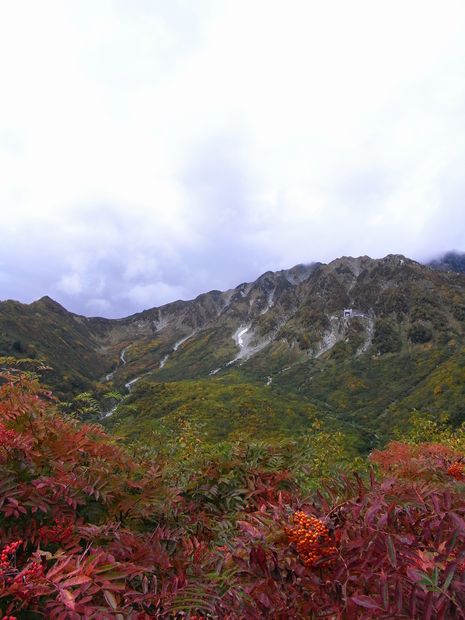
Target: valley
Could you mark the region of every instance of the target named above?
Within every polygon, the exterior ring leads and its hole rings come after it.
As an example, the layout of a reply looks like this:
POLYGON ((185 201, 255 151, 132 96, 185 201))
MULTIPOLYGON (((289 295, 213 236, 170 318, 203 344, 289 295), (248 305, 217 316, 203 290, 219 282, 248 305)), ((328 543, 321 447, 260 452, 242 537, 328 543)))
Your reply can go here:
MULTIPOLYGON (((462 407, 465 322, 465 277, 462 273, 432 268, 395 254, 381 259, 343 257, 328 264, 300 265, 288 270, 265 273, 256 280, 227 291, 210 291, 190 301, 178 301, 122 319, 88 318, 72 314, 47 297, 28 305, 10 301, 0 303, 0 350, 3 355, 44 359, 51 369, 45 378, 59 394, 68 397, 89 390, 99 398, 106 392, 116 390, 125 398, 102 421, 111 428, 145 430, 152 424, 160 428, 158 406, 152 405, 153 417, 134 418, 133 409, 150 410, 146 400, 154 385, 183 385, 179 407, 188 406, 188 394, 207 388, 217 396, 209 400, 210 416, 201 417, 212 438, 223 435, 224 418, 216 413, 223 407, 224 391, 235 388, 244 394, 251 388, 261 395, 250 410, 247 429, 267 435, 271 420, 254 416, 261 400, 291 399, 355 434, 361 450, 368 450, 389 438, 395 430, 407 424, 410 414, 418 408, 435 417, 446 405, 454 424, 460 424, 465 418, 462 407)), ((271 403, 272 417, 285 436, 301 433, 304 427, 290 424, 281 408, 271 403)), ((169 406, 167 416, 175 415, 169 406)))

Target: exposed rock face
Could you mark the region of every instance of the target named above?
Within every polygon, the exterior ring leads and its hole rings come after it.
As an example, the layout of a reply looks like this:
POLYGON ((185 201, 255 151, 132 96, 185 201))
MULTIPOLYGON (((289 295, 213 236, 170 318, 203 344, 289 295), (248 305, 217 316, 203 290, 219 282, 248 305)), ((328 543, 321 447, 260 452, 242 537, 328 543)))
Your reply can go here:
POLYGON ((54 368, 61 369, 51 379, 65 388, 66 380, 77 390, 96 380, 111 380, 122 387, 136 378, 151 372, 154 378, 167 379, 215 375, 238 365, 259 366, 264 372, 276 357, 292 360, 344 356, 382 355, 404 351, 416 346, 442 346, 450 340, 463 338, 465 315, 465 275, 433 269, 399 255, 390 255, 382 259, 341 257, 328 264, 300 265, 288 270, 265 273, 252 283, 244 283, 231 290, 205 293, 190 301, 178 301, 117 320, 83 317, 70 313, 48 297, 27 305, 9 301, 0 303, 0 352, 4 354, 45 356, 54 368), (125 364, 121 363, 120 354, 125 349, 125 364), (350 316, 344 316, 344 309, 351 309, 350 316))

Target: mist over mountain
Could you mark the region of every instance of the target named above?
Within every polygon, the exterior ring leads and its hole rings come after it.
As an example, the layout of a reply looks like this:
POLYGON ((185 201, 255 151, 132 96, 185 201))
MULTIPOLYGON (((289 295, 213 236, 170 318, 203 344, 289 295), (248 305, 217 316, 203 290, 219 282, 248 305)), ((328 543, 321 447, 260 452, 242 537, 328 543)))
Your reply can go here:
POLYGON ((428 264, 434 268, 445 271, 453 271, 461 273, 465 273, 465 253, 456 251, 452 251, 446 253, 440 257, 433 260, 428 264))

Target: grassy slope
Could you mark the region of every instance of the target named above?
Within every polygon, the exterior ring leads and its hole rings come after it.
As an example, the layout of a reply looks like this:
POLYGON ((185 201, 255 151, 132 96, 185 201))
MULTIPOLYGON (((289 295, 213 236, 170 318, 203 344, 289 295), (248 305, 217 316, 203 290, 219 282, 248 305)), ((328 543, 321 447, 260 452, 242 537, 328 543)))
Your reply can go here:
POLYGON ((243 433, 256 438, 268 438, 298 435, 306 430, 314 419, 316 409, 307 399, 289 394, 281 395, 271 388, 266 386, 237 382, 237 377, 230 377, 231 382, 215 379, 196 381, 178 381, 166 383, 139 382, 116 414, 107 421, 109 429, 129 440, 143 438, 147 441, 153 431, 176 432, 181 421, 187 419, 195 424, 206 436, 207 440, 217 441, 243 433))

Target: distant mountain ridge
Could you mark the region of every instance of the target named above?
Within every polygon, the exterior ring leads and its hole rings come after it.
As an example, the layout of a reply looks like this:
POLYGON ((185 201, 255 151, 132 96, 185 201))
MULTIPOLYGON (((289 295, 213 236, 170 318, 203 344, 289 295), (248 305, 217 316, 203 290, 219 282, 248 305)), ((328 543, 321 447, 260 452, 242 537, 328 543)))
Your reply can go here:
POLYGON ((243 381, 301 395, 319 406, 364 417, 383 414, 390 403, 404 399, 439 366, 460 356, 465 338, 465 276, 453 267, 462 264, 447 259, 450 270, 445 271, 443 264, 424 265, 400 255, 389 255, 381 259, 342 257, 326 264, 299 265, 290 269, 262 274, 257 280, 226 291, 211 291, 189 301, 177 301, 121 319, 88 318, 71 313, 47 296, 29 305, 12 301, 0 302, 0 353, 6 355, 44 357, 53 369, 48 380, 64 395, 102 385, 137 394, 138 386, 147 380, 161 382, 185 380, 243 381), (386 391, 386 381, 393 382, 386 391))
MULTIPOLYGON (((43 357, 55 369, 51 376, 53 383, 62 383, 64 389, 82 389, 109 372, 111 366, 120 363, 119 355, 125 345, 152 337, 156 333, 164 332, 164 340, 171 340, 167 349, 191 331, 202 329, 228 306, 243 298, 254 283, 244 283, 233 289, 223 292, 214 290, 200 295, 193 300, 172 302, 158 308, 143 311, 122 319, 111 319, 81 316, 68 311, 57 302, 46 296, 28 305, 12 300, 0 301, 0 355, 43 357)), ((257 280, 265 285, 273 279, 280 282, 280 286, 295 285, 313 268, 299 265, 291 269, 265 273, 257 280)), ((268 303, 262 299, 258 303, 268 303)))

